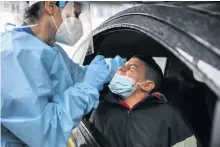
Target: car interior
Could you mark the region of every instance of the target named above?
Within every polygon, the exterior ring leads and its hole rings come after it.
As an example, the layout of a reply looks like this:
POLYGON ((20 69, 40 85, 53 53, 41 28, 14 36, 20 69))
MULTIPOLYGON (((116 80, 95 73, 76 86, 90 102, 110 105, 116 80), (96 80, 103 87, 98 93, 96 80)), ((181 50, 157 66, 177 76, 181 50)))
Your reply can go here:
MULTIPOLYGON (((175 56, 168 50, 150 37, 144 34, 131 29, 122 29, 118 30, 114 30, 102 33, 102 35, 94 38, 94 45, 95 53, 91 55, 87 56, 84 62, 85 65, 89 64, 94 57, 99 54, 109 58, 115 57, 116 55, 120 55, 121 57, 129 59, 132 55, 140 55, 147 54, 155 58, 160 59, 167 59, 165 60, 160 60, 161 67, 164 72, 164 77, 162 85, 158 91, 165 95, 168 101, 175 105, 185 117, 186 120, 194 132, 195 136, 199 139, 203 146, 205 147, 209 146, 212 129, 213 116, 215 104, 217 97, 203 82, 196 81, 191 70, 175 56)), ((83 122, 84 126, 90 134, 98 143, 102 147, 106 146, 103 139, 100 135, 95 129, 88 121, 91 113, 84 118, 83 122)), ((106 84, 104 88, 100 93, 100 101, 102 101, 104 96, 109 92, 109 90, 106 84)), ((85 131, 85 128, 80 130, 85 131)))

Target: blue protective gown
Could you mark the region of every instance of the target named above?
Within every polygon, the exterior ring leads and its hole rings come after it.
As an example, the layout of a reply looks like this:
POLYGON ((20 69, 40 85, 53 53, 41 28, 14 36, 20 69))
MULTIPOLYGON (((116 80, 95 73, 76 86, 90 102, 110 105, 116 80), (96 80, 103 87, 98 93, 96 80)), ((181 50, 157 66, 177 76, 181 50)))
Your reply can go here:
POLYGON ((13 31, 2 34, 0 39, 1 43, 1 115, 2 139, 1 144, 12 147, 22 147, 26 145, 33 147, 62 147, 66 146, 71 130, 78 125, 83 115, 87 114, 92 108, 96 108, 98 104, 99 93, 97 89, 83 81, 84 76, 86 71, 86 67, 82 67, 72 61, 61 47, 55 44, 50 46, 40 40, 36 37, 26 32, 13 30, 13 31))

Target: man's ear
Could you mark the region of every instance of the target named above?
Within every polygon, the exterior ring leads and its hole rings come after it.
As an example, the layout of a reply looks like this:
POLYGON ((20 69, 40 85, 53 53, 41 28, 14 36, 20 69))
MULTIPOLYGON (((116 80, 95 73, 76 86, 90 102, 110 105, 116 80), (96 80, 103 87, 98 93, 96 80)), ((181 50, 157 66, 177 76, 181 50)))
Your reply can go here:
POLYGON ((44 8, 45 6, 45 10, 49 15, 53 15, 54 14, 56 5, 54 4, 57 2, 53 1, 45 1, 44 8))
POLYGON ((148 92, 154 89, 155 85, 156 84, 152 81, 147 81, 147 82, 142 84, 141 86, 142 90, 146 91, 147 92, 148 92))

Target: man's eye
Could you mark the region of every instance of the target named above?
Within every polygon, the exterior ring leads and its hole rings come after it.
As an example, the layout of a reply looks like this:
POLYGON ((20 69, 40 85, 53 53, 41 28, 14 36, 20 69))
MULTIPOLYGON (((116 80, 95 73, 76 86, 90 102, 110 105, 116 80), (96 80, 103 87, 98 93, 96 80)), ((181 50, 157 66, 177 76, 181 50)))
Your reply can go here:
POLYGON ((136 71, 136 67, 132 66, 130 68, 131 71, 136 71))
POLYGON ((133 69, 136 69, 136 66, 133 65, 129 66, 133 69))

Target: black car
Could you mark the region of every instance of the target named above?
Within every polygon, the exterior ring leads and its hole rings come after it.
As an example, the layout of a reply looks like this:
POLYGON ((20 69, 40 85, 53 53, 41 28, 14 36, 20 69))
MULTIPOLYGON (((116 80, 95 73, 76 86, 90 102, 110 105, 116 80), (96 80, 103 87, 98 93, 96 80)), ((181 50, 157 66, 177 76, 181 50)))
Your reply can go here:
MULTIPOLYGON (((95 53, 86 57, 84 64, 89 64, 94 57, 98 54, 103 55, 110 58, 119 55, 126 58, 136 55, 147 54, 157 58, 166 59, 161 61, 164 67, 164 80, 160 90, 173 105, 177 106, 186 117, 199 139, 204 147, 220 147, 220 127, 218 123, 220 123, 220 33, 220 2, 159 2, 157 3, 146 3, 142 5, 131 8, 117 14, 106 21, 97 28, 94 32, 94 45, 95 53)), ((82 120, 73 137, 78 146, 105 147, 105 140, 88 121, 89 115, 82 120)), ((101 92, 100 102, 103 97, 109 91, 107 87, 101 92)))

